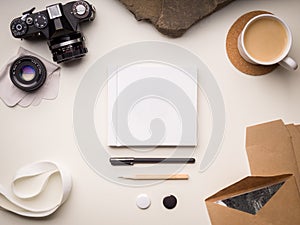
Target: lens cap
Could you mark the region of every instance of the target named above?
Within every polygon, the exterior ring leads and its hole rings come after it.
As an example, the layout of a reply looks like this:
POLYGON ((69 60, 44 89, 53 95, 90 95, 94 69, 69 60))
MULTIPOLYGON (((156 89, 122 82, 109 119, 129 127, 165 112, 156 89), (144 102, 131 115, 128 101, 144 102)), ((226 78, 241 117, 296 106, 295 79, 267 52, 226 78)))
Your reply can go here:
POLYGON ((31 92, 36 90, 40 88, 44 83, 46 79, 47 72, 45 66, 42 61, 35 57, 30 55, 26 55, 28 56, 24 56, 20 57, 13 62, 10 68, 10 77, 13 84, 20 89, 27 92, 31 92))

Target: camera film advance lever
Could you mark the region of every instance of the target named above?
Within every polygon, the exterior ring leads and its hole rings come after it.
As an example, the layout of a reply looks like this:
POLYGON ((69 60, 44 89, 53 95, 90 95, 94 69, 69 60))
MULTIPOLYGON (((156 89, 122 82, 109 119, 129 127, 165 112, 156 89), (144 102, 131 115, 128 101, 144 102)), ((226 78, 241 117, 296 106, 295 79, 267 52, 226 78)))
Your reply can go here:
POLYGON ((85 45, 84 37, 79 30, 79 23, 87 21, 94 21, 96 10, 91 4, 86 1, 80 1, 73 1, 64 5, 60 3, 48 6, 47 6, 45 10, 34 13, 35 7, 28 11, 24 12, 22 16, 14 19, 11 23, 10 27, 12 35, 16 38, 22 38, 26 39, 39 37, 47 39, 48 46, 52 53, 54 62, 59 63, 83 57, 88 51, 85 45))

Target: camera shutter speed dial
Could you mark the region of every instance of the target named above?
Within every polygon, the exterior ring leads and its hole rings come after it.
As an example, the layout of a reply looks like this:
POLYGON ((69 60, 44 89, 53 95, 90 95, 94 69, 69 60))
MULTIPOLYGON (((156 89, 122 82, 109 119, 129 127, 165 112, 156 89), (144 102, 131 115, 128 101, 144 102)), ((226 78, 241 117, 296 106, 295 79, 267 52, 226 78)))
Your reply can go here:
POLYGON ((80 19, 82 19, 86 18, 89 14, 90 10, 90 6, 84 1, 78 1, 74 3, 72 9, 72 13, 73 11, 74 16, 80 19))
POLYGON ((12 21, 11 26, 11 30, 14 37, 18 37, 22 36, 27 32, 28 28, 28 27, 24 21, 20 19, 15 19, 17 20, 12 21))
POLYGON ((46 27, 48 24, 48 20, 46 16, 42 14, 39 13, 39 15, 38 13, 34 20, 34 23, 35 27, 39 28, 37 29, 42 29, 46 27))

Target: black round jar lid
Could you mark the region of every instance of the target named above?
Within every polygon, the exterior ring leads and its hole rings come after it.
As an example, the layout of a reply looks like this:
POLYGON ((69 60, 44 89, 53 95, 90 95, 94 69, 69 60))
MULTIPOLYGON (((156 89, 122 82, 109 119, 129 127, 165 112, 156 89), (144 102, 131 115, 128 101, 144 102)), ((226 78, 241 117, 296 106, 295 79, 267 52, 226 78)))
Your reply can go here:
POLYGON ((163 206, 164 204, 165 208, 170 209, 172 209, 176 207, 177 203, 177 198, 175 196, 171 195, 164 197, 163 202, 163 206))

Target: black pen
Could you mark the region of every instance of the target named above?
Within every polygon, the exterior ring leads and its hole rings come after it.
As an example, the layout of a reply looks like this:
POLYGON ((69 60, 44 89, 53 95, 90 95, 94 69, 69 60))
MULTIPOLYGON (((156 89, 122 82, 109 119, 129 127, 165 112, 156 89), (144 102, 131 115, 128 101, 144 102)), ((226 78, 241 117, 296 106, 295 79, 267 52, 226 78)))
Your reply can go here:
POLYGON ((157 163, 172 164, 188 164, 195 163, 195 159, 193 158, 144 158, 126 157, 111 157, 110 160, 111 165, 116 166, 123 166, 138 164, 153 164, 157 163))

